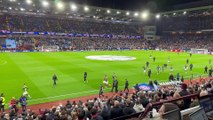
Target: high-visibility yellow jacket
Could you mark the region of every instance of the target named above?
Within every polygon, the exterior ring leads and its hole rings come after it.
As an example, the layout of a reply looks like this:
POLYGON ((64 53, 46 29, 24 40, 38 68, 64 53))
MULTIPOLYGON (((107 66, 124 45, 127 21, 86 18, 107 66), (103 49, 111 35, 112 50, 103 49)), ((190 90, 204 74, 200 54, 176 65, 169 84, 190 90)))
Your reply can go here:
POLYGON ((5 105, 5 98, 3 97, 1 97, 2 101, 2 105, 5 105))

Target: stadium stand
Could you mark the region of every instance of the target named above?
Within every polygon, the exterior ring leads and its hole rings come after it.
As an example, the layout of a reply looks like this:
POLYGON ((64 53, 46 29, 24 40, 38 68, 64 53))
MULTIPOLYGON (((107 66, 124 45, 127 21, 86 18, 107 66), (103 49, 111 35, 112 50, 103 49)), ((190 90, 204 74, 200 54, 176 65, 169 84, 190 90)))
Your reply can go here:
MULTIPOLYGON (((64 51, 68 50, 72 51, 91 50, 114 50, 137 49, 145 49, 180 50, 186 51, 195 48, 208 49, 209 51, 213 51, 212 30, 208 30, 213 28, 213 12, 205 12, 201 11, 191 13, 187 16, 178 16, 168 17, 168 15, 164 16, 161 20, 156 23, 158 34, 162 34, 159 40, 153 41, 149 41, 141 37, 135 38, 131 38, 128 36, 139 36, 143 34, 143 29, 144 24, 140 24, 132 22, 128 23, 123 22, 101 21, 74 19, 66 19, 57 17, 45 16, 18 15, 14 14, 4 13, 0 14, 0 20, 1 40, 7 38, 16 40, 17 48, 6 48, 0 47, 0 51, 13 51, 34 50, 41 51, 46 46, 57 46, 59 51, 64 51), (111 35, 102 37, 98 36, 76 37, 67 36, 67 34, 63 36, 49 35, 36 35, 22 34, 24 35, 7 34, 3 31, 24 32, 49 32, 62 33, 85 34, 106 34, 111 35), (114 38, 112 35, 122 35, 122 36, 114 38), (172 21, 176 21, 175 25, 172 21)), ((166 87, 162 87, 157 91, 152 91, 146 92, 142 91, 127 93, 122 91, 114 96, 107 96, 100 98, 89 99, 86 101, 72 101, 74 102, 67 101, 67 104, 59 106, 53 106, 52 108, 40 109, 38 113, 30 110, 20 113, 16 107, 16 101, 11 107, 9 113, 1 113, 1 120, 12 119, 24 119, 59 120, 86 120, 87 118, 93 120, 106 120, 111 119, 115 120, 128 119, 135 119, 152 118, 156 116, 163 117, 163 115, 159 112, 162 106, 165 106, 163 113, 171 112, 172 109, 166 111, 165 109, 168 109, 164 103, 168 103, 172 104, 177 111, 183 115, 183 110, 190 114, 189 109, 192 107, 199 106, 199 100, 204 96, 212 99, 213 89, 213 81, 211 77, 199 84, 181 84, 181 87, 174 85, 169 89, 166 87), (155 113, 151 111, 155 108, 155 113)), ((0 41, 0 45, 4 46, 5 42, 0 41)), ((15 102, 12 98, 11 102, 15 102)), ((184 116, 188 117, 185 113, 184 116)))
POLYGON ((165 105, 165 107, 169 107, 163 109, 165 113, 173 110, 179 108, 179 112, 182 114, 178 117, 184 117, 184 119, 189 118, 189 114, 197 110, 200 107, 196 107, 193 109, 189 107, 199 106, 200 100, 207 99, 211 100, 210 104, 212 104, 213 82, 211 78, 206 79, 208 80, 202 81, 201 85, 188 84, 188 87, 184 82, 180 88, 175 85, 169 89, 166 87, 161 87, 156 93, 155 91, 145 92, 141 91, 128 93, 120 91, 119 93, 113 96, 107 96, 100 98, 89 99, 86 101, 69 101, 65 104, 57 106, 53 106, 52 108, 41 109, 40 108, 38 114, 31 110, 27 110, 27 111, 21 114, 15 108, 11 107, 9 114, 4 112, 1 116, 2 119, 15 119, 19 118, 28 119, 68 119, 72 120, 81 119, 98 119, 103 120, 111 119, 115 120, 126 119, 138 119, 139 114, 140 115, 139 119, 147 119, 147 117, 150 119, 159 118, 161 115, 169 117, 169 114, 163 115, 161 109, 162 105, 165 105), (189 94, 177 98, 177 94, 182 94, 183 90, 189 94), (207 95, 202 96, 202 92, 206 90, 208 91, 207 95), (170 103, 167 105, 164 103, 170 103), (175 105, 177 107, 171 107, 175 105))

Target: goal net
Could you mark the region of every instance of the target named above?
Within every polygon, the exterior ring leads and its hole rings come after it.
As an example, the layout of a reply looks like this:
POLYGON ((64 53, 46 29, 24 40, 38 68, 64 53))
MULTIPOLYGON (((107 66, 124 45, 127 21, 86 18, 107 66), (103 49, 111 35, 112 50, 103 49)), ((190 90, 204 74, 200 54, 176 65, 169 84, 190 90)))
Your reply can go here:
POLYGON ((46 52, 54 52, 59 51, 59 46, 55 45, 56 46, 42 46, 38 48, 39 51, 46 52))
POLYGON ((208 54, 208 49, 200 49, 192 48, 191 51, 191 53, 198 54, 208 54))

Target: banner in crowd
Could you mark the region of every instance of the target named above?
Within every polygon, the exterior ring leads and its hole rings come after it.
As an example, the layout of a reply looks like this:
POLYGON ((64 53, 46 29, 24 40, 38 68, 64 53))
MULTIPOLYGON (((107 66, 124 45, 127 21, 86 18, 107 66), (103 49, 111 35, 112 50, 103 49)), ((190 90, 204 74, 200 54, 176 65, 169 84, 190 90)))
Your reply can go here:
POLYGON ((16 41, 12 39, 6 39, 6 48, 16 48, 16 41))
MULTIPOLYGON (((154 85, 155 86, 151 86, 147 84, 143 83, 144 84, 140 84, 137 86, 141 89, 139 90, 146 91, 151 91, 159 89, 158 88, 158 86, 154 85)), ((136 87, 135 85, 134 88, 136 87)))

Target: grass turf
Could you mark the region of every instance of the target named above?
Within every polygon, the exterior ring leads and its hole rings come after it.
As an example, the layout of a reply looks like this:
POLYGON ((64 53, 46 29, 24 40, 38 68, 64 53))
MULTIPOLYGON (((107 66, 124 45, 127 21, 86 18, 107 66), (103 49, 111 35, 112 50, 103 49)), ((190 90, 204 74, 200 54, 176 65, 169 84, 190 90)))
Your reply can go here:
MULTIPOLYGON (((112 74, 116 73, 119 83, 120 89, 123 89, 126 77, 129 81, 131 87, 136 83, 148 83, 148 79, 147 74, 144 74, 142 66, 145 66, 145 62, 148 61, 150 62, 150 67, 152 70, 152 74, 151 78, 152 80, 156 79, 160 81, 168 81, 168 77, 170 73, 169 69, 171 64, 173 67, 175 76, 178 72, 186 78, 184 79, 189 79, 192 73, 196 77, 203 75, 204 67, 205 65, 209 65, 209 59, 213 58, 211 55, 198 55, 194 54, 191 59, 188 53, 182 53, 178 54, 176 53, 153 51, 152 56, 156 56, 156 62, 153 62, 153 59, 149 57, 151 51, 96 51, 92 52, 69 52, 29 53, 0 53, 0 93, 5 93, 6 102, 8 103, 11 97, 14 96, 19 99, 23 92, 22 87, 24 82, 29 88, 29 92, 32 97, 33 98, 29 100, 29 104, 34 104, 41 103, 58 100, 77 97, 81 96, 94 94, 98 94, 99 87, 103 80, 104 74, 108 75, 109 81, 111 85, 112 81, 112 74), (138 59, 131 61, 103 61, 89 60, 84 58, 89 55, 119 55, 132 56, 138 59), (157 75, 157 65, 161 66, 168 61, 169 56, 171 61, 167 68, 164 72, 157 75), (190 63, 194 64, 194 68, 192 72, 189 71, 185 74, 184 67, 187 57, 190 63), (52 76, 55 73, 58 77, 57 85, 54 89, 52 85, 53 83, 52 76), (89 83, 84 84, 83 79, 83 72, 87 70, 89 83)), ((105 92, 110 90, 108 88, 105 92)))

